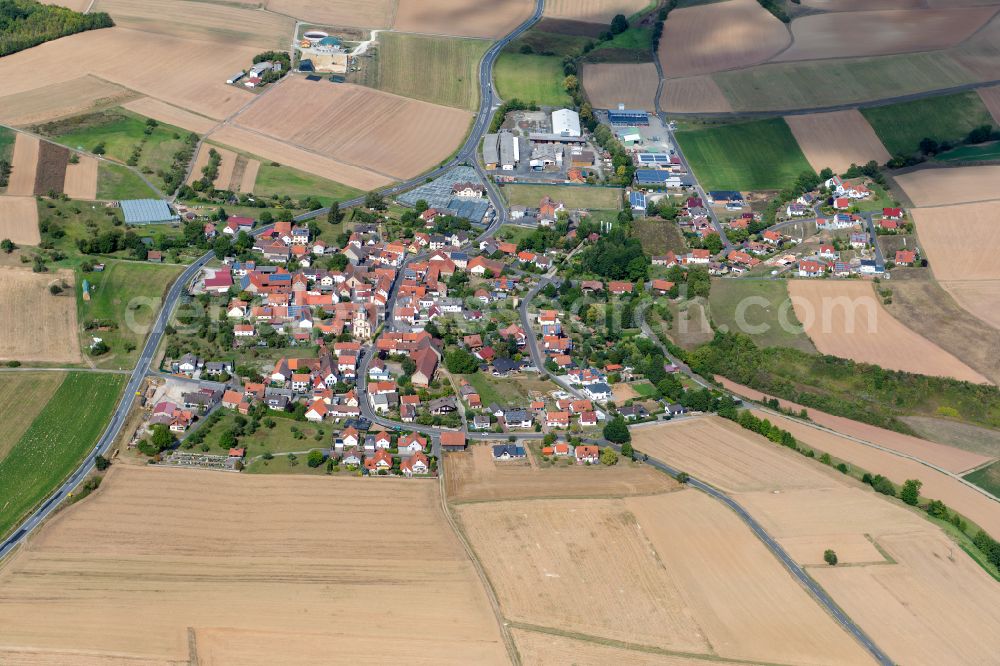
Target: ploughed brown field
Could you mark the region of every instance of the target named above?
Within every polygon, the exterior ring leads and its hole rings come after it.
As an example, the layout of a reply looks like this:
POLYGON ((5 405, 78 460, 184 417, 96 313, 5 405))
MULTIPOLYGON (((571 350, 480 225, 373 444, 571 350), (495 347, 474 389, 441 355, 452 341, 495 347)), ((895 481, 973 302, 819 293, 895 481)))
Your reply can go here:
POLYGON ((791 24, 794 42, 788 49, 774 58, 774 62, 817 59, 874 56, 941 49, 960 43, 989 21, 996 12, 997 7, 968 7, 936 10, 923 9, 852 12, 818 14, 797 18, 791 24))
POLYGON ((72 80, 42 87, 3 97, 0 106, 0 122, 14 126, 25 126, 39 124, 56 119, 80 114, 100 108, 114 106, 135 97, 135 93, 115 84, 87 75, 72 80))
POLYGON ((866 363, 876 364, 886 368, 933 376, 949 377, 975 383, 989 383, 987 378, 935 344, 904 326, 885 309, 870 283, 861 281, 835 280, 791 280, 788 287, 795 314, 819 352, 866 363))
POLYGON ((61 513, 38 533, 0 569, 4 601, 0 608, 0 662, 8 663, 8 651, 37 650, 63 664, 88 659, 148 660, 152 662, 248 665, 404 662, 422 664, 507 663, 507 656, 496 620, 474 568, 442 512, 437 482, 292 476, 255 476, 119 465, 114 467, 97 494, 61 513), (391 626, 405 634, 406 640, 384 640, 391 626))
MULTIPOLYGON (((723 455, 715 456, 694 475, 705 481, 724 488, 733 478, 747 473, 746 457, 792 465, 801 476, 819 472, 830 480, 822 486, 809 488, 796 484, 765 485, 773 476, 759 477, 760 489, 738 492, 733 495, 831 595, 836 603, 899 664, 990 663, 1000 646, 1000 635, 988 629, 1000 621, 1000 590, 988 574, 933 524, 898 501, 885 498, 858 482, 748 431, 745 438, 718 438, 715 443, 723 455), (834 548, 842 564, 832 568, 821 561, 825 549, 834 548)), ((790 431, 805 444, 894 479, 919 478, 924 481, 923 493, 928 497, 940 497, 929 488, 930 468, 914 463, 915 469, 898 469, 889 474, 872 460, 853 460, 853 453, 876 450, 769 412, 767 418, 790 431)), ((678 466, 669 449, 700 421, 686 421, 635 431, 635 446, 644 451, 660 450, 662 461, 678 466)), ((672 511, 666 521, 660 513, 660 524, 678 530, 673 543, 681 544, 714 521, 689 517, 689 511, 672 511)), ((805 663, 792 657, 786 663, 805 663)), ((979 495, 986 507, 992 502, 979 495)), ((963 510, 945 498, 947 505, 963 510)), ((908 462, 890 455, 892 461, 908 462)), ((685 492, 672 495, 683 499, 685 492)))
POLYGON ((997 185, 1000 181, 1000 165, 986 165, 935 169, 931 168, 920 169, 894 177, 915 206, 922 207, 947 205, 1000 199, 1000 189, 997 185))
POLYGON ((34 197, 26 196, 12 196, 2 195, 0 199, 0 240, 9 239, 17 245, 38 245, 41 239, 38 224, 38 203, 34 197))
POLYGON ((853 164, 864 164, 873 160, 883 165, 891 156, 863 115, 856 109, 842 111, 786 116, 785 119, 810 165, 817 172, 829 167, 836 173, 843 173, 853 164))
POLYGON ((694 6, 673 10, 665 23, 658 53, 666 77, 674 78, 705 74, 751 66, 769 60, 791 43, 791 37, 785 25, 754 0, 726 0, 728 1, 694 6))
POLYGON ((628 17, 650 6, 648 0, 548 0, 545 4, 544 16, 551 18, 579 21, 593 23, 609 24, 615 15, 622 14, 628 17))
POLYGON ((606 63, 588 64, 583 67, 583 84, 592 105, 599 109, 616 109, 621 102, 628 108, 655 111, 654 99, 658 83, 658 75, 654 63, 606 63))
POLYGON ((394 31, 470 37, 498 38, 507 34, 529 17, 534 9, 534 2, 530 0, 491 0, 487 3, 480 0, 398 0, 393 27, 394 31))
POLYGON ((802 664, 869 664, 868 657, 805 592, 747 527, 722 504, 696 491, 684 490, 675 493, 622 499, 521 501, 464 504, 457 508, 460 520, 498 595, 504 616, 515 628, 565 631, 602 643, 608 640, 716 658, 802 664))
MULTIPOLYGON (((458 146, 467 133, 472 116, 468 112, 402 97, 360 86, 307 81, 303 78, 287 79, 240 114, 235 121, 237 127, 287 142, 293 146, 392 179, 402 179, 415 176, 447 158, 458 146)), ((356 183, 319 173, 345 184, 360 187, 356 183)), ((218 141, 226 143, 218 134, 212 134, 218 141)))
POLYGON ((40 144, 36 172, 36 178, 33 193, 39 195, 62 192, 69 158, 69 151, 66 147, 43 141, 40 144))
POLYGON ((665 80, 660 99, 661 107, 667 111, 679 113, 714 112, 725 113, 734 111, 731 104, 717 84, 711 76, 706 75, 684 78, 665 80))
POLYGON ((28 268, 0 268, 0 361, 8 360, 76 363, 81 361, 76 316, 76 300, 74 296, 74 274, 69 269, 46 273, 34 273, 28 268), (65 281, 69 287, 60 295, 50 294, 48 285, 65 281))
MULTIPOLYGON (((76 80, 89 74, 117 85, 176 105, 205 116, 220 119, 233 113, 253 98, 253 94, 239 87, 226 85, 225 80, 234 72, 247 67, 261 47, 227 43, 223 49, 218 42, 207 39, 188 39, 119 27, 81 33, 52 41, 0 59, 0 80, 5 83, 0 95, 0 109, 6 97, 76 80)), ((63 95, 53 94, 52 108, 60 109, 77 101, 71 86, 63 95)))
POLYGON ((395 5, 394 0, 366 0, 362 3, 355 0, 266 0, 266 8, 272 12, 289 15, 302 20, 323 25, 357 27, 385 28, 391 24, 395 5))
POLYGON ((200 134, 205 134, 216 126, 216 121, 180 108, 163 101, 150 97, 142 97, 122 105, 125 108, 141 115, 200 134))
POLYGON ((99 161, 91 155, 77 154, 78 162, 74 164, 67 164, 64 183, 62 190, 67 196, 74 199, 93 200, 97 199, 97 182, 99 167, 99 161))
POLYGON ((629 495, 659 493, 673 490, 679 487, 670 478, 647 467, 634 468, 624 464, 612 467, 571 465, 566 467, 561 460, 555 467, 539 468, 528 461, 494 462, 490 445, 472 445, 466 452, 448 454, 444 460, 448 470, 445 476, 447 497, 450 502, 461 502, 510 499, 580 497, 617 497, 629 495))

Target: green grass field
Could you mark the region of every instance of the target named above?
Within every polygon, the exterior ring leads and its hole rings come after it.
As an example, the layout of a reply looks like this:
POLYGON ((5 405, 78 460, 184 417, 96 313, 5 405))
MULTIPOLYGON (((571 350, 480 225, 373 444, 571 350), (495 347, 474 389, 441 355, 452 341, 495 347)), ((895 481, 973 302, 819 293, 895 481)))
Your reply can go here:
POLYGON ((631 27, 626 31, 614 36, 611 40, 604 42, 599 42, 597 46, 585 56, 587 62, 649 62, 653 60, 651 48, 653 29, 650 25, 641 27, 631 27))
POLYGON ((77 372, 70 372, 44 408, 20 438, 8 455, 0 463, 0 536, 8 533, 17 522, 48 495, 79 463, 100 435, 127 380, 127 376, 77 372))
POLYGON ((267 160, 262 160, 254 188, 255 195, 267 197, 273 194, 286 195, 293 199, 298 200, 311 196, 328 205, 334 200, 343 201, 363 195, 363 191, 286 166, 272 166, 267 160))
POLYGON ((532 53, 540 55, 553 55, 561 57, 572 56, 574 57, 582 53, 584 46, 588 43, 597 40, 586 36, 547 32, 533 28, 504 48, 504 53, 522 53, 523 47, 529 47, 532 53))
POLYGON ((920 141, 926 136, 940 142, 953 142, 962 141, 971 130, 983 125, 992 125, 994 121, 977 93, 972 91, 952 95, 932 97, 894 105, 863 109, 862 113, 869 122, 889 152, 894 155, 918 154, 920 141))
POLYGON ((145 340, 147 326, 152 322, 159 310, 162 296, 172 281, 183 270, 180 266, 152 264, 139 262, 107 261, 105 270, 101 273, 77 274, 76 284, 81 285, 84 278, 92 284, 91 301, 85 301, 78 294, 78 319, 82 324, 89 320, 110 320, 117 324, 116 330, 85 332, 82 346, 85 350, 89 345, 91 335, 101 337, 112 351, 96 362, 98 366, 106 368, 127 369, 133 367, 145 340), (135 346, 131 352, 126 349, 127 345, 135 346))
POLYGON ((565 77, 560 59, 555 56, 547 56, 504 53, 498 59, 495 70, 495 82, 501 97, 507 100, 515 98, 525 102, 534 102, 542 106, 567 106, 573 103, 563 87, 565 77))
POLYGON ((709 299, 712 320, 719 326, 726 326, 729 330, 743 332, 751 336, 759 347, 779 346, 796 348, 806 352, 815 353, 816 349, 806 334, 799 328, 789 300, 786 282, 777 280, 717 279, 712 281, 709 299), (787 322, 799 330, 786 330, 781 321, 787 322))
POLYGON ((649 381, 641 381, 643 382, 634 383, 630 385, 638 394, 644 398, 650 398, 658 393, 657 389, 649 381))
POLYGON ((148 178, 159 186, 165 185, 156 173, 161 170, 168 171, 173 161, 174 154, 184 146, 184 138, 191 132, 166 124, 158 124, 148 135, 144 132, 147 128, 145 117, 120 108, 118 108, 47 124, 41 127, 42 132, 62 144, 90 152, 100 143, 104 144, 106 157, 123 163, 127 161, 136 146, 142 145, 142 151, 136 167, 149 174, 148 178))
POLYGON ((106 162, 100 162, 98 172, 98 179, 97 196, 99 200, 141 199, 146 198, 157 198, 156 193, 137 175, 126 167, 106 162))
POLYGON ((1000 142, 992 142, 988 143, 975 145, 963 145, 941 154, 937 155, 934 159, 938 161, 991 161, 1000 160, 1000 142))
POLYGON ((964 477, 968 481, 982 488, 996 496, 1000 496, 1000 462, 996 462, 969 474, 964 477))
POLYGON ((13 146, 16 136, 15 132, 5 127, 0 127, 0 159, 9 161, 13 150, 13 146))
MULTIPOLYGON (((269 452, 276 454, 299 451, 307 451, 313 448, 329 446, 330 434, 337 429, 330 424, 319 425, 308 422, 301 422, 286 418, 274 418, 275 428, 260 427, 251 435, 238 437, 239 447, 245 447, 247 460, 269 452), (296 428, 306 437, 303 439, 295 439, 291 428, 296 428), (318 441, 313 437, 322 431, 322 439, 318 441)), ((209 453, 218 453, 223 450, 219 442, 222 433, 234 426, 235 412, 226 410, 224 415, 206 434, 205 442, 213 449, 209 453)))
POLYGON ((541 199, 547 195, 557 202, 563 202, 567 208, 576 208, 596 210, 616 210, 621 208, 622 202, 622 190, 618 188, 589 186, 543 185, 507 185, 501 190, 512 205, 522 205, 532 207, 537 207, 541 199))
POLYGON ((812 170, 783 118, 775 118, 720 126, 690 131, 677 132, 676 136, 685 155, 704 188, 708 190, 727 189, 744 191, 782 189, 793 184, 796 178, 804 172, 812 170))
POLYGON ((764 65, 738 71, 718 73, 712 76, 736 111, 789 110, 869 101, 951 87, 974 82, 975 76, 944 54, 934 52, 872 58, 830 60, 764 65))
POLYGON ((379 89, 397 94, 438 104, 472 110, 478 108, 479 99, 478 76, 478 64, 490 43, 484 40, 423 36, 386 32, 380 34, 377 73, 372 84, 379 89))
POLYGON ((632 235, 640 240, 644 251, 650 255, 662 255, 669 251, 679 255, 687 251, 687 245, 682 232, 676 223, 657 218, 639 218, 632 221, 632 235))

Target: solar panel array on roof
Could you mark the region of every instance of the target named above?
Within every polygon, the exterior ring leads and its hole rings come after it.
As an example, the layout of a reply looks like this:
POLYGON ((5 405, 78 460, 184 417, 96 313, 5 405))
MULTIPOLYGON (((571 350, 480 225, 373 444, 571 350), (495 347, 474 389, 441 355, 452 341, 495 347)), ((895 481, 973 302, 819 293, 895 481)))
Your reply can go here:
POLYGON ((123 200, 119 202, 124 214, 126 224, 140 225, 172 222, 181 219, 170 208, 166 201, 154 199, 141 199, 139 200, 123 200))
POLYGON ((639 164, 643 166, 668 166, 670 163, 670 156, 664 153, 639 153, 637 157, 639 164))

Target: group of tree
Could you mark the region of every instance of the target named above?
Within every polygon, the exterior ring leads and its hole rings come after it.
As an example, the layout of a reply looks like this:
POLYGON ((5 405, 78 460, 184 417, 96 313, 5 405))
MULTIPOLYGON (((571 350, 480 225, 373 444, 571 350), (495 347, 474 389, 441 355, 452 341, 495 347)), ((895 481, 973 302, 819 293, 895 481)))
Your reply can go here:
POLYGON ((65 36, 90 30, 115 26, 107 12, 95 12, 84 14, 60 6, 43 4, 34 0, 0 0, 0 57, 5 56, 65 36))
POLYGON ((11 163, 5 159, 0 159, 0 187, 6 187, 9 182, 9 177, 12 170, 11 163))
POLYGON ((650 259, 645 253, 639 240, 631 237, 620 226, 616 226, 607 234, 599 238, 595 244, 580 254, 580 266, 582 270, 612 280, 628 280, 634 282, 646 281, 650 265, 650 259))
POLYGON ((79 238, 76 243, 79 250, 85 254, 109 254, 120 251, 130 250, 137 259, 145 260, 147 252, 146 246, 135 232, 115 228, 99 233, 92 237, 79 238))

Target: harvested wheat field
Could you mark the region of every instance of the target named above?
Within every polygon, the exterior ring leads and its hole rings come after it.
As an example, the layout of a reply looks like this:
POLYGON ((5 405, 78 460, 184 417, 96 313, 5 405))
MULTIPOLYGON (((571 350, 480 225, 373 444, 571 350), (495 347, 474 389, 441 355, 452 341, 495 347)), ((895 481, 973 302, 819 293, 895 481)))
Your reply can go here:
POLYGON ((1000 85, 986 88, 981 88, 977 90, 980 97, 991 114, 996 123, 1000 125, 1000 85))
MULTIPOLYGON (((914 209, 912 213, 921 245, 935 276, 939 281, 1000 279, 1000 263, 996 258, 1000 248, 1000 211, 995 203, 972 203, 947 207, 914 209)), ((999 197, 1000 195, 1000 181, 996 182, 999 197)))
POLYGON ((624 503, 663 564, 682 591, 683 597, 716 654, 725 658, 794 664, 871 664, 866 652, 836 624, 791 576, 770 551, 727 506, 702 493, 686 491, 669 495, 625 499, 624 503))
POLYGON ((392 178, 355 166, 343 163, 321 154, 285 143, 278 139, 253 131, 227 125, 211 133, 212 142, 226 145, 242 151, 250 152, 263 158, 341 183, 362 190, 376 189, 392 182, 392 178))
MULTIPOLYGON (((297 78, 286 80, 280 88, 261 98, 238 117, 237 126, 288 142, 297 147, 324 155, 332 159, 396 179, 410 178, 434 166, 449 156, 460 143, 468 130, 472 114, 458 109, 440 106, 350 84, 330 85, 297 78), (302 99, 310 99, 310 105, 302 105, 302 99)), ((319 174, 349 185, 353 183, 325 174, 319 174)))
POLYGON ((659 58, 666 77, 673 78, 704 74, 751 66, 767 61, 791 43, 791 37, 785 25, 766 10, 755 0, 727 0, 727 1, 678 9, 671 12, 660 41, 659 58))
POLYGON ((260 51, 259 47, 231 45, 221 50, 218 44, 210 41, 190 40, 117 27, 80 33, 49 42, 0 59, 0 81, 4 82, 4 92, 11 95, 73 80, 89 74, 141 93, 164 100, 209 117, 220 119, 233 113, 255 96, 248 91, 225 84, 226 77, 245 66, 260 51))
POLYGON ((603 109, 616 109, 621 102, 628 108, 655 111, 654 98, 658 83, 658 76, 655 65, 651 63, 632 64, 612 63, 588 64, 583 67, 582 80, 587 96, 594 108, 603 109))
POLYGON ((726 491, 782 490, 833 487, 838 482, 823 470, 811 467, 796 454, 776 447, 763 438, 725 419, 715 416, 707 416, 633 430, 633 447, 726 491))
POLYGON ((512 633, 523 663, 535 666, 564 666, 569 663, 578 666, 606 666, 610 664, 627 664, 631 666, 706 666, 705 658, 694 658, 648 653, 607 644, 575 639, 526 629, 514 628, 512 633))
POLYGON ((2 329, 0 336, 0 360, 36 361, 76 363, 81 361, 76 318, 76 302, 73 289, 74 275, 71 270, 62 270, 52 273, 35 273, 27 268, 0 268, 0 325, 2 329), (49 293, 49 285, 61 281, 68 283, 69 289, 57 296, 49 293))
POLYGON ((1000 331, 1000 280, 980 280, 970 281, 956 280, 940 283, 942 288, 950 294, 961 308, 996 329, 1000 331))
POLYGON ((544 16, 550 18, 605 24, 609 24, 615 15, 622 14, 628 17, 650 6, 648 0, 548 0, 545 4, 544 16))
POLYGON ((926 375, 948 377, 976 383, 989 383, 984 376, 966 365, 955 356, 904 326, 887 311, 877 297, 871 284, 867 282, 839 280, 794 280, 789 282, 788 288, 796 317, 819 352, 887 368, 926 375))
POLYGON ((914 205, 919 207, 948 205, 1000 199, 1000 166, 988 165, 934 169, 930 168, 920 169, 894 178, 914 205))
POLYGON ((382 28, 389 27, 391 23, 395 4, 394 0, 366 0, 362 3, 355 0, 266 0, 266 8, 272 12, 284 14, 306 21, 323 25, 336 26, 382 28))
POLYGON ((170 124, 199 134, 206 134, 217 125, 216 121, 151 97, 143 97, 121 105, 125 108, 146 117, 154 119, 162 123, 170 124))
POLYGON ((11 161, 11 171, 6 192, 10 196, 30 196, 34 194, 34 189, 37 172, 37 164, 40 148, 40 142, 37 137, 19 132, 16 136, 11 161))
POLYGON ((795 41, 787 50, 774 58, 773 62, 835 58, 874 56, 943 49, 964 41, 986 23, 996 12, 996 7, 972 7, 934 10, 924 9, 877 11, 817 14, 798 18, 790 24, 795 41))
POLYGON ((450 502, 537 498, 585 497, 618 497, 630 495, 660 493, 676 489, 678 485, 667 476, 647 467, 623 464, 612 467, 600 466, 557 465, 549 468, 534 467, 527 462, 494 463, 489 445, 472 445, 466 452, 448 454, 445 459, 446 469, 446 495, 450 502))
POLYGON ((12 95, 0 97, 0 122, 14 126, 25 126, 39 124, 60 118, 82 114, 103 108, 112 107, 136 97, 136 93, 114 84, 89 75, 85 75, 66 82, 46 86, 12 95))
POLYGON ((226 664, 329 663, 332 644, 338 661, 354 663, 507 663, 507 657, 496 621, 476 572, 442 512, 437 484, 296 476, 254 476, 149 467, 115 466, 97 494, 63 512, 42 529, 0 571, 4 602, 0 609, 0 661, 4 661, 3 649, 77 650, 84 654, 181 661, 197 650, 197 663, 226 664), (383 641, 387 627, 411 624, 417 617, 420 625, 406 641, 383 641), (339 529, 329 516, 331 506, 358 525, 379 525, 378 529, 339 529), (336 619, 378 618, 377 622, 352 622, 348 632, 336 619), (375 559, 389 556, 394 566, 375 565, 375 559), (157 618, 137 629, 136 618, 157 618), (385 643, 373 653, 373 642, 385 643))
POLYGON ((811 8, 819 9, 825 11, 854 11, 888 9, 917 9, 926 7, 926 0, 802 0, 802 5, 811 8))
POLYGON ((498 38, 507 34, 531 16, 535 4, 530 0, 491 0, 487 3, 480 0, 399 0, 393 25, 394 31, 470 37, 498 38))
POLYGON ((90 3, 90 0, 39 0, 44 4, 61 6, 80 12, 85 12, 90 3))
MULTIPOLYGON (((850 437, 856 438, 905 455, 914 457, 953 472, 962 472, 985 463, 992 458, 986 455, 961 449, 934 441, 923 439, 834 415, 788 401, 779 399, 780 407, 799 413, 805 409, 810 420, 819 425, 850 437)), ((714 378, 726 389, 736 394, 755 401, 763 402, 774 398, 752 388, 738 384, 719 375, 714 378)))
MULTIPOLYGON (((245 169, 248 160, 229 149, 203 143, 196 157, 195 162, 188 180, 189 185, 203 176, 202 169, 209 163, 210 151, 214 149, 221 156, 221 161, 218 167, 218 174, 212 183, 216 189, 235 191, 251 191, 238 189, 242 184, 242 172, 236 184, 236 190, 232 186, 233 177, 237 164, 241 159, 245 169)), ((253 160, 257 165, 259 170, 259 164, 258 160, 253 160)))
POLYGON ((856 567, 818 567, 809 571, 848 614, 884 649, 899 663, 932 666, 943 664, 993 664, 1000 649, 1000 634, 994 630, 1000 621, 1000 592, 996 582, 957 546, 943 535, 923 532, 885 536, 878 541, 899 564, 856 567))
POLYGON ((658 561, 636 520, 622 500, 551 500, 478 503, 459 506, 457 511, 463 527, 486 570, 508 620, 688 652, 707 653, 709 646, 687 608, 677 583, 658 561))
POLYGON ((905 458, 888 451, 883 451, 832 432, 818 429, 802 422, 769 412, 757 411, 758 415, 766 415, 769 420, 789 432, 807 446, 859 467, 874 474, 882 474, 899 485, 908 479, 920 479, 923 483, 921 496, 943 501, 946 505, 959 512, 991 534, 1000 534, 1000 513, 996 509, 997 503, 961 480, 919 462, 905 458))
POLYGON ((853 164, 864 164, 873 159, 883 165, 891 156, 863 115, 856 109, 833 112, 784 116, 786 121, 810 165, 818 172, 827 167, 832 168, 835 173, 843 173, 853 164))
POLYGON ((680 113, 728 113, 733 111, 731 104, 712 77, 708 75, 666 80, 660 98, 661 107, 669 112, 680 113))
POLYGON ((155 35, 154 39, 161 35, 208 42, 230 46, 252 46, 261 50, 273 48, 287 48, 295 21, 289 17, 227 2, 207 2, 195 0, 159 0, 152 2, 145 0, 96 0, 94 10, 107 12, 114 18, 116 25, 129 29, 139 30, 155 35))
POLYGON ((67 164, 64 182, 63 191, 70 199, 95 200, 97 196, 97 183, 99 163, 95 157, 88 155, 78 154, 78 164, 67 164))
POLYGON ((38 203, 34 197, 26 196, 0 196, 0 240, 9 239, 18 245, 38 245, 41 241, 38 224, 38 203))

